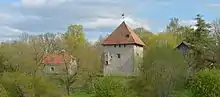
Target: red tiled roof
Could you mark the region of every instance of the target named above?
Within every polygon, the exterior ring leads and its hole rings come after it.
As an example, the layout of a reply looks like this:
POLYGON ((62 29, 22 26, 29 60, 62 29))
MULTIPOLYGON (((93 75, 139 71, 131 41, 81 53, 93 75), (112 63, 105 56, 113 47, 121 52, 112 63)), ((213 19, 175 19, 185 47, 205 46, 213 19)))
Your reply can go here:
POLYGON ((67 61, 71 59, 71 55, 66 53, 64 55, 55 53, 50 53, 52 54, 48 54, 44 55, 44 60, 41 62, 44 64, 49 64, 47 65, 51 64, 56 65, 64 64, 66 60, 67 61))
POLYGON ((103 45, 119 44, 135 44, 143 46, 145 45, 144 43, 131 28, 127 25, 126 24, 125 22, 122 22, 109 36, 105 39, 103 45))

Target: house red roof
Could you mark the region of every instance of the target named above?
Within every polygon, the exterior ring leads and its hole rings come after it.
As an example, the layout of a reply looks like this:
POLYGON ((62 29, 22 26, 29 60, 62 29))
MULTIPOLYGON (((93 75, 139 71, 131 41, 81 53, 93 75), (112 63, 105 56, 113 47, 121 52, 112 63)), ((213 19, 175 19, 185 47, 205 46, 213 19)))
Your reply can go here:
POLYGON ((118 44, 134 44, 143 46, 145 45, 144 43, 134 31, 127 25, 126 24, 125 22, 122 22, 109 36, 105 39, 103 45, 107 45, 118 44))
POLYGON ((44 55, 44 57, 42 58, 44 58, 42 62, 44 64, 49 64, 47 65, 51 64, 56 65, 65 64, 65 62, 69 61, 71 59, 71 55, 66 53, 64 54, 51 53, 49 54, 44 55))

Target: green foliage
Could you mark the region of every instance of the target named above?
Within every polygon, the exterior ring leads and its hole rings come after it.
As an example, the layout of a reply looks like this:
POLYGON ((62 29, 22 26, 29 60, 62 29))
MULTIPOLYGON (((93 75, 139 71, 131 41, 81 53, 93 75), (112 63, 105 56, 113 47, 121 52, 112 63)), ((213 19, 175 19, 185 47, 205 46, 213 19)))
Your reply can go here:
POLYGON ((207 69, 203 69, 205 70, 202 70, 197 73, 196 74, 189 83, 188 86, 192 92, 193 93, 193 97, 220 97, 220 71, 216 69, 211 69, 213 70, 207 69))
POLYGON ((4 87, 0 84, 0 96, 3 97, 9 97, 7 92, 4 87))
POLYGON ((213 21, 212 24, 214 35, 215 39, 216 38, 218 46, 217 47, 216 54, 215 52, 216 56, 216 60, 219 68, 220 66, 219 67, 220 61, 220 19, 217 19, 213 21))
POLYGON ((112 77, 102 77, 104 78, 100 78, 94 81, 92 87, 92 91, 93 97, 136 97, 134 92, 130 89, 127 87, 125 83, 123 83, 123 81, 115 79, 112 77))
POLYGON ((168 97, 193 97, 191 91, 186 89, 182 89, 184 90, 173 91, 171 95, 168 97))
POLYGON ((153 33, 141 27, 139 28, 134 29, 134 33, 135 31, 137 35, 141 38, 144 43, 148 43, 149 38, 154 35, 153 34, 153 33))
POLYGON ((6 69, 5 60, 4 56, 0 53, 0 73, 4 72, 6 69))
POLYGON ((210 26, 211 28, 210 24, 206 23, 202 16, 198 14, 195 19, 196 20, 195 29, 192 29, 187 32, 188 33, 183 35, 185 35, 184 37, 185 41, 191 44, 192 48, 191 47, 192 51, 190 54, 190 56, 192 56, 191 62, 192 60, 192 64, 191 64, 194 71, 196 71, 211 65, 211 64, 207 62, 207 58, 208 60, 212 60, 214 56, 213 57, 216 46, 215 44, 216 42, 214 38, 211 33, 210 26))
MULTIPOLYGON (((94 82, 93 80, 97 74, 99 74, 102 69, 101 56, 103 49, 101 45, 103 38, 101 38, 94 45, 89 43, 85 37, 82 25, 70 25, 64 35, 60 37, 63 39, 57 39, 56 34, 48 33, 35 36, 31 36, 24 33, 20 40, 0 44, 0 52, 1 50, 0 59, 0 93, 1 97, 25 97, 60 97, 67 91, 72 93, 74 88, 82 88, 86 91, 91 84, 93 86, 91 90, 94 95, 83 93, 74 92, 73 97, 79 96, 80 97, 90 96, 101 97, 136 97, 136 93, 131 89, 134 89, 138 94, 138 96, 145 97, 165 97, 169 96, 174 97, 192 97, 191 92, 182 88, 188 74, 187 71, 188 65, 184 60, 183 56, 178 52, 174 51, 173 47, 184 40, 191 44, 192 48, 191 52, 189 54, 190 61, 193 68, 198 70, 211 65, 206 60, 217 57, 217 63, 220 63, 219 58, 220 47, 215 46, 216 39, 219 42, 220 31, 219 20, 216 20, 213 24, 215 36, 214 38, 212 35, 209 24, 205 22, 201 15, 197 15, 196 19, 196 28, 194 29, 189 26, 181 26, 179 23, 179 19, 173 18, 165 31, 165 32, 154 34, 142 28, 137 28, 134 30, 146 44, 146 50, 144 56, 144 63, 141 69, 140 75, 132 79, 131 83, 127 83, 129 79, 110 77, 97 78, 94 82), (56 84, 49 76, 44 76, 42 72, 44 66, 42 63, 43 55, 47 52, 52 53, 63 49, 72 54, 76 58, 78 66, 77 76, 69 75, 63 75, 53 76, 54 78, 59 76, 59 80, 56 84), (63 91, 58 88, 58 84, 65 90, 63 91)), ((219 74, 218 70, 203 70, 196 74, 196 75, 190 83, 189 86, 196 97, 202 95, 201 97, 217 97, 220 93, 216 93, 219 91, 219 74)))
POLYGON ((166 32, 168 32, 176 34, 178 33, 179 26, 180 28, 179 19, 177 18, 172 18, 169 24, 167 25, 166 32))
POLYGON ((74 93, 68 97, 92 97, 91 94, 90 94, 83 92, 78 92, 74 93))
POLYGON ((55 84, 52 83, 52 81, 48 81, 46 78, 40 77, 34 77, 24 74, 16 72, 12 73, 6 73, 8 72, 4 73, 3 74, 0 79, 0 84, 2 84, 5 88, 7 92, 8 90, 8 95, 11 97, 20 97, 27 96, 48 97, 52 97, 50 96, 57 97, 58 97, 62 94, 58 91, 60 91, 55 84))
POLYGON ((65 43, 67 46, 68 51, 73 52, 71 53, 75 53, 74 50, 84 47, 84 46, 86 42, 85 36, 83 32, 83 28, 82 25, 70 25, 68 28, 66 33, 65 34, 65 43))
POLYGON ((149 47, 149 49, 144 55, 144 63, 142 67, 141 66, 141 71, 140 76, 139 76, 133 80, 131 84, 132 84, 133 88, 139 93, 141 97, 147 97, 145 96, 154 97, 168 96, 171 92, 174 89, 182 86, 187 76, 187 65, 184 60, 183 56, 178 52, 174 51, 174 49, 164 46, 160 47, 156 46, 151 46, 153 47, 149 47))

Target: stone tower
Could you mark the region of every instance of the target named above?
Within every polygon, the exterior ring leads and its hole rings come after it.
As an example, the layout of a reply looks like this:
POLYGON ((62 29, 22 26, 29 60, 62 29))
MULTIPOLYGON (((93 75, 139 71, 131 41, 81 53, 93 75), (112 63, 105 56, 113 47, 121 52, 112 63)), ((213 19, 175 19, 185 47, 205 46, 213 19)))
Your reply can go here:
POLYGON ((129 26, 123 21, 108 37, 104 40, 103 45, 104 49, 103 56, 103 71, 104 75, 123 75, 128 76, 136 74, 138 71, 138 67, 141 63, 143 56, 143 46, 145 45, 143 42, 129 26))

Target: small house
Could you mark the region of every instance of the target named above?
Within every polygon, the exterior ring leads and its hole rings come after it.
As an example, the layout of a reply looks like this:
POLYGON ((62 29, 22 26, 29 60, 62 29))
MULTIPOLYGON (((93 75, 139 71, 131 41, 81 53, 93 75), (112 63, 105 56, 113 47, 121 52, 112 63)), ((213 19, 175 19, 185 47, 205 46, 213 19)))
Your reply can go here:
POLYGON ((186 53, 190 50, 190 46, 192 46, 188 43, 184 41, 183 41, 175 48, 178 49, 182 54, 186 55, 184 54, 188 54, 186 53))
POLYGON ((67 73, 65 72, 71 73, 75 72, 77 68, 77 64, 75 58, 71 57, 73 56, 67 53, 48 53, 44 55, 44 58, 42 63, 44 64, 44 72, 48 74, 58 74, 67 73))

